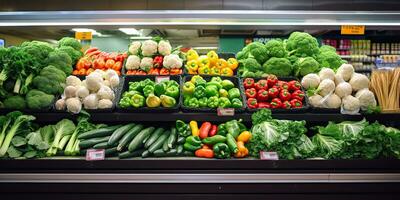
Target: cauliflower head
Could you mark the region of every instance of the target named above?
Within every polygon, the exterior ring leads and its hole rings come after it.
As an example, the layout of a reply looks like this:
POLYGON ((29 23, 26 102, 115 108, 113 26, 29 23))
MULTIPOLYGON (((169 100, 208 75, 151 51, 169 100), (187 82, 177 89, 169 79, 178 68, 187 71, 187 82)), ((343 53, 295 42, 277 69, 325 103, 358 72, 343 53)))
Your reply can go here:
POLYGON ((152 56, 157 53, 158 46, 157 42, 156 42, 152 40, 147 40, 143 42, 141 47, 141 51, 143 56, 152 56))
POLYGON ((72 113, 76 114, 80 112, 82 108, 82 104, 80 100, 78 99, 80 98, 70 98, 66 100, 66 104, 67 110, 68 111, 72 113))
POLYGON ((335 89, 335 94, 341 98, 343 98, 344 97, 352 94, 352 88, 350 84, 346 82, 342 82, 338 84, 335 89))
POLYGON ((368 109, 368 107, 373 107, 377 106, 377 102, 375 98, 374 93, 369 90, 368 88, 366 88, 359 90, 355 95, 355 97, 359 100, 361 109, 364 110, 368 109))
POLYGON ((76 87, 81 85, 82 83, 82 82, 78 77, 71 75, 72 76, 68 76, 66 79, 66 86, 74 86, 76 87))
POLYGON ((177 55, 175 54, 171 54, 166 56, 165 55, 163 62, 163 66, 168 69, 179 68, 181 68, 183 64, 183 60, 177 55))
POLYGON ((135 55, 132 55, 128 56, 125 66, 126 69, 129 70, 139 69, 140 67, 141 60, 139 56, 135 55))
POLYGON ((128 52, 133 55, 138 55, 140 52, 141 47, 142 43, 139 41, 134 41, 129 45, 128 52))
POLYGON ((170 41, 162 40, 158 43, 158 52, 162 55, 164 56, 169 55, 171 54, 172 48, 171 44, 168 42, 170 41))
POLYGON ((326 79, 322 80, 318 87, 317 91, 319 92, 317 93, 324 97, 331 93, 333 93, 335 89, 335 85, 333 81, 329 79, 326 79))
POLYGON ((331 108, 335 109, 340 108, 342 101, 341 103, 341 98, 337 95, 333 93, 333 94, 330 95, 326 97, 325 102, 324 100, 324 104, 327 108, 331 108))
POLYGON ((113 104, 111 100, 107 99, 103 99, 99 100, 98 104, 98 108, 101 109, 103 109, 112 108, 113 104))
POLYGON ((147 72, 153 67, 153 59, 150 57, 146 57, 142 58, 140 65, 140 69, 147 72))
POLYGON ((304 88, 307 89, 317 88, 318 87, 320 83, 320 79, 318 75, 313 73, 309 74, 308 74, 302 78, 301 83, 304 88))

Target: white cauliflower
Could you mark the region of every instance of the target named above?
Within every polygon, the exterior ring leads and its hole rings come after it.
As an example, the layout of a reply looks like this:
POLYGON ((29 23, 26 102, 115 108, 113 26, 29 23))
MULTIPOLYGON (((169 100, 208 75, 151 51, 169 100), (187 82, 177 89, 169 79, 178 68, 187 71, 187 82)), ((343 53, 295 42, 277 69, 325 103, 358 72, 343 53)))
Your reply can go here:
POLYGON ((111 87, 110 81, 108 80, 104 80, 103 83, 103 85, 110 87, 111 87))
POLYGON ((118 76, 117 72, 115 70, 109 69, 105 72, 105 80, 109 80, 110 78, 114 76, 118 76))
POLYGON ((145 57, 143 58, 142 59, 140 65, 140 69, 147 72, 148 71, 153 67, 153 59, 150 57, 145 57))
POLYGON ((110 81, 110 86, 111 88, 115 88, 118 87, 118 86, 120 82, 120 80, 118 76, 114 76, 110 78, 109 83, 110 81))
POLYGON ((126 61, 125 67, 128 71, 129 70, 139 69, 141 61, 140 57, 139 57, 135 55, 132 55, 128 56, 128 57, 126 61))
POLYGON ((86 86, 89 91, 93 92, 97 92, 100 88, 103 83, 103 77, 98 75, 99 74, 92 72, 94 73, 92 73, 86 77, 86 86))
POLYGON ((85 109, 97 109, 98 107, 98 102, 99 100, 96 94, 92 94, 88 95, 88 96, 84 98, 83 103, 85 109))
POLYGON ((169 42, 170 41, 161 40, 158 44, 158 51, 161 55, 166 56, 166 55, 170 55, 171 53, 172 48, 169 42))
POLYGON ((333 81, 334 81, 335 77, 335 73, 332 69, 328 68, 322 68, 320 72, 319 71, 319 76, 321 80, 321 81, 325 79, 329 79, 333 81))
POLYGON ((343 77, 339 74, 335 74, 335 80, 334 78, 335 85, 337 85, 341 83, 341 82, 345 82, 344 81, 343 77))
POLYGON ((66 107, 66 103, 64 98, 57 100, 55 104, 56 111, 57 110, 64 110, 66 107))
POLYGON ((138 55, 139 53, 139 49, 140 51, 141 45, 142 45, 140 41, 135 41, 131 43, 128 50, 130 54, 134 55, 138 55))
POLYGON ((317 94, 314 94, 316 95, 311 96, 308 98, 310 103, 313 107, 322 107, 322 101, 323 97, 317 94))
POLYGON ((337 109, 335 108, 340 108, 342 101, 341 103, 341 99, 338 95, 334 94, 330 94, 332 95, 327 96, 324 102, 324 106, 325 104, 327 108, 332 108, 337 109))
POLYGON ((309 74, 308 74, 302 78, 301 82, 302 86, 306 89, 315 88, 317 88, 320 83, 320 79, 318 75, 313 73, 309 74))
POLYGON ((98 91, 97 94, 98 98, 102 99, 106 99, 113 100, 115 96, 115 95, 111 88, 107 86, 103 85, 98 91))
POLYGON ((64 89, 64 94, 65 98, 72 98, 76 96, 76 94, 77 88, 74 86, 70 86, 72 85, 68 86, 64 89))
POLYGON ((346 82, 344 82, 344 81, 340 83, 336 86, 335 93, 337 95, 341 98, 343 98, 344 97, 352 94, 352 88, 350 84, 346 82))
POLYGON ((344 81, 349 81, 353 74, 355 70, 354 69, 352 65, 350 64, 342 64, 337 70, 336 74, 338 74, 342 76, 344 81))
POLYGON ((317 91, 319 92, 317 93, 324 97, 331 93, 333 93, 335 89, 335 82, 334 84, 333 80, 329 79, 326 79, 322 80, 318 87, 317 91))
POLYGON ((348 95, 342 99, 342 106, 345 111, 356 112, 358 112, 360 108, 360 101, 356 98, 351 95, 348 95))
POLYGON ((82 99, 88 96, 89 95, 89 91, 86 87, 82 86, 79 86, 76 91, 76 92, 75 96, 80 98, 82 99))
POLYGON ((70 98, 66 100, 66 104, 67 110, 68 111, 72 113, 76 114, 80 112, 82 108, 82 104, 80 100, 78 99, 80 98, 70 98))
POLYGON ((103 109, 112 108, 113 104, 111 100, 107 99, 101 99, 98 103, 98 107, 99 109, 103 109))
POLYGON ((355 96, 360 102, 360 106, 362 110, 364 110, 369 109, 367 108, 371 106, 375 107, 377 104, 375 97, 373 92, 366 88, 359 90, 355 95, 355 96))
POLYGON ((164 57, 163 64, 164 67, 168 69, 179 68, 181 68, 183 63, 182 59, 177 55, 175 54, 171 54, 169 55, 164 57))
POLYGON ((152 56, 157 53, 158 46, 157 42, 156 42, 152 40, 147 40, 143 42, 141 47, 141 51, 143 56, 152 56))
POLYGON ((82 81, 77 77, 72 75, 71 75, 67 77, 66 80, 66 86, 76 86, 74 87, 80 86, 82 81))
POLYGON ((368 77, 362 74, 356 73, 354 73, 349 82, 352 87, 353 91, 355 91, 355 92, 365 88, 368 88, 369 86, 369 81, 368 77))

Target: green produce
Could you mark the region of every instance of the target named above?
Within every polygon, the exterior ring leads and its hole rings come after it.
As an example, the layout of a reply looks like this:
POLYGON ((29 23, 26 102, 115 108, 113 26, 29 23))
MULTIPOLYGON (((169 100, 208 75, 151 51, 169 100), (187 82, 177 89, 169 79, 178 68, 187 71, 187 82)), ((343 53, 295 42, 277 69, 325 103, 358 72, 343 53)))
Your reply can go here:
POLYGON ((118 157, 121 159, 131 158, 134 157, 139 157, 145 150, 143 149, 139 149, 141 150, 132 151, 134 152, 127 151, 119 154, 118 157))
POLYGON ((199 87, 200 86, 205 87, 207 82, 208 81, 205 81, 202 77, 200 78, 195 79, 195 82, 194 80, 195 87, 199 87))
POLYGON ((143 88, 141 82, 130 82, 128 83, 129 87, 128 86, 129 90, 128 92, 131 91, 135 91, 140 92, 142 91, 144 87, 143 88))
POLYGON ((162 128, 157 128, 151 135, 144 145, 144 146, 146 149, 150 147, 164 132, 165 130, 162 128))
POLYGON ((167 83, 166 84, 168 88, 171 87, 178 87, 178 89, 180 85, 174 80, 169 80, 165 82, 167 83))
POLYGON ((229 99, 225 97, 220 97, 219 100, 218 107, 223 108, 227 108, 232 107, 231 103, 229 99))
POLYGON ((207 85, 205 89, 205 95, 208 97, 217 96, 218 98, 219 94, 219 91, 217 86, 213 85, 207 85))
POLYGON ((217 89, 218 90, 222 88, 222 84, 221 86, 222 81, 214 81, 212 80, 206 83, 206 87, 209 86, 215 86, 217 89))
POLYGON ((151 135, 155 129, 154 127, 149 127, 145 129, 144 129, 134 137, 134 138, 130 143, 128 146, 128 150, 131 152, 132 152, 138 149, 143 146, 143 141, 151 135))
POLYGON ((258 62, 256 59, 252 58, 248 58, 243 61, 244 69, 246 71, 254 72, 259 71, 263 71, 262 65, 259 63, 258 62))
MULTIPOLYGON (((75 130, 74 131, 71 136, 70 140, 68 142, 64 152, 65 155, 75 155, 79 154, 79 145, 80 141, 78 139, 78 135, 82 133, 90 131, 95 129, 99 127, 89 122, 90 115, 89 114, 85 112, 81 112, 78 118, 75 130)), ((54 132, 51 127, 50 128, 51 132, 54 132)))
POLYGON ((142 159, 143 158, 145 158, 150 156, 151 154, 152 153, 148 150, 147 150, 145 151, 141 154, 142 159))
POLYGON ((177 138, 177 144, 184 144, 185 143, 185 139, 187 138, 180 136, 177 138))
POLYGON ((265 46, 268 51, 268 57, 270 58, 274 57, 279 58, 284 58, 288 56, 288 52, 286 51, 285 46, 283 41, 278 39, 271 39, 273 40, 269 40, 265 45, 265 46))
POLYGON ((181 120, 177 120, 175 124, 175 127, 179 136, 186 137, 187 137, 191 135, 192 135, 189 124, 188 124, 181 120))
POLYGON ((108 141, 110 138, 110 136, 104 136, 106 137, 93 138, 85 140, 81 140, 79 144, 79 146, 81 149, 85 149, 90 148, 97 144, 102 143, 108 142, 108 141))
POLYGON ((230 158, 231 154, 230 150, 227 144, 223 143, 218 143, 213 146, 213 150, 215 157, 221 159, 230 158))
POLYGON ((67 135, 72 135, 75 130, 76 126, 75 125, 72 121, 67 119, 64 119, 60 121, 55 125, 53 127, 55 131, 54 135, 54 139, 47 152, 47 156, 52 156, 56 154, 59 146, 59 144, 62 138, 63 137, 67 135))
POLYGON ((225 143, 226 141, 226 137, 222 135, 214 135, 216 136, 208 137, 202 140, 203 143, 206 144, 213 145, 219 143, 225 143))
POLYGON ((287 41, 286 42, 286 49, 289 51, 289 55, 295 55, 299 57, 315 56, 315 55, 319 53, 318 41, 314 37, 307 33, 301 32, 295 32, 291 33, 287 41))
POLYGON ((108 142, 109 145, 112 146, 116 145, 123 136, 131 129, 137 124, 134 123, 130 123, 116 129, 112 134, 108 142))
POLYGON ((292 73, 292 65, 290 61, 288 59, 284 58, 272 58, 263 64, 264 72, 270 74, 272 74, 278 76, 290 76, 292 73))
POLYGON ((118 105, 122 108, 127 108, 131 106, 130 101, 131 103, 131 98, 129 97, 122 97, 118 104, 120 104, 118 105))
POLYGON ((238 147, 236 143, 235 137, 233 136, 231 135, 233 134, 228 133, 226 137, 227 139, 227 144, 231 152, 236 153, 238 152, 238 147))
POLYGON ((224 89, 220 89, 219 92, 219 96, 222 97, 228 97, 229 96, 228 91, 224 89))
POLYGON ((251 56, 252 56, 256 59, 258 63, 264 63, 268 58, 268 51, 267 49, 262 43, 258 42, 253 42, 248 45, 248 46, 251 56))
POLYGON ((81 51, 82 47, 81 43, 77 40, 75 38, 69 37, 66 37, 62 38, 62 39, 58 41, 58 47, 60 48, 66 46, 72 47, 73 48, 77 51, 81 51))
POLYGON ((140 124, 138 124, 128 131, 121 139, 118 144, 117 149, 118 151, 122 151, 129 143, 131 141, 143 130, 144 126, 140 124))
POLYGON ((319 54, 317 55, 316 59, 320 64, 321 67, 325 67, 330 68, 335 70, 341 66, 341 65, 346 62, 342 60, 341 57, 334 52, 327 50, 329 51, 323 51, 319 54))
POLYGON ((4 108, 19 110, 25 109, 27 107, 25 99, 21 96, 18 95, 14 96, 10 96, 4 100, 3 104, 4 108))
POLYGON ((110 136, 117 128, 122 127, 119 125, 114 125, 116 126, 112 126, 100 128, 84 132, 78 135, 78 139, 86 139, 99 137, 110 136))
POLYGON ((150 94, 146 99, 146 103, 147 107, 153 108, 155 107, 159 107, 161 103, 161 101, 159 97, 154 95, 155 94, 150 94))
POLYGON ((238 98, 233 98, 231 101, 231 107, 234 108, 242 108, 243 106, 243 102, 238 98))
POLYGON ((135 108, 139 108, 144 106, 145 104, 145 100, 144 96, 143 96, 139 94, 136 94, 132 96, 130 100, 130 105, 134 107, 135 108))
POLYGON ((167 145, 171 150, 174 147, 178 136, 177 131, 177 129, 175 128, 171 128, 171 132, 169 136, 168 137, 167 141, 168 141, 167 145))
POLYGON ((98 143, 93 146, 94 149, 107 149, 109 147, 108 142, 100 142, 102 143, 98 143))
POLYGON ((194 84, 190 82, 186 82, 185 84, 184 82, 183 90, 183 94, 185 95, 189 95, 189 96, 193 95, 195 89, 195 85, 194 84))
POLYGON ((237 121, 239 120, 232 120, 225 123, 225 128, 228 134, 230 134, 236 138, 237 138, 237 136, 241 133, 240 130, 241 130, 239 125, 241 120, 237 121))
POLYGON ((225 123, 221 123, 223 124, 218 125, 217 134, 218 135, 226 136, 227 132, 225 123))
POLYGON ((222 82, 222 78, 218 76, 215 76, 211 78, 211 82, 215 82, 220 83, 222 82))
MULTIPOLYGON (((149 152, 152 153, 157 150, 161 148, 162 148, 163 145, 166 140, 168 141, 168 138, 170 134, 167 133, 169 132, 163 132, 165 133, 161 135, 148 149, 149 152)), ((172 135, 172 132, 171 133, 172 135)))
POLYGON ((201 86, 196 86, 194 92, 194 97, 199 98, 206 96, 205 91, 205 87, 201 86))
POLYGON ((335 52, 336 52, 336 48, 333 47, 329 45, 323 45, 319 48, 320 52, 330 51, 335 52))
POLYGON ((77 62, 83 55, 84 54, 80 51, 74 49, 73 47, 69 46, 62 46, 58 48, 58 50, 62 51, 68 54, 72 61, 73 66, 77 62))
POLYGON ((166 90, 165 95, 172 97, 176 99, 179 97, 179 87, 174 85, 173 86, 169 86, 166 90))
POLYGON ((197 98, 193 97, 189 99, 187 106, 193 108, 198 108, 199 106, 199 102, 197 98))
POLYGON ((153 87, 155 86, 155 82, 148 78, 146 78, 146 79, 139 82, 140 84, 140 88, 142 88, 142 90, 147 86, 153 86, 153 87))
POLYGON ((231 81, 227 79, 226 79, 222 81, 221 84, 222 88, 228 91, 233 88, 235 87, 234 83, 231 81))
POLYGON ((208 101, 207 97, 203 97, 199 99, 198 100, 198 104, 200 108, 204 108, 207 107, 208 103, 207 105, 208 101))
POLYGON ((38 109, 47 108, 52 105, 52 104, 54 101, 54 95, 48 94, 39 90, 33 89, 26 94, 26 101, 28 108, 33 109, 38 109))
POLYGON ((162 106, 165 107, 169 108, 174 107, 177 103, 175 99, 169 96, 163 95, 160 96, 162 106))
POLYGON ((46 61, 48 65, 51 65, 62 71, 67 75, 70 75, 72 72, 72 61, 71 57, 65 52, 57 49, 49 53, 49 55, 46 61))
MULTIPOLYGON (((47 93, 52 94, 61 94, 64 90, 66 78, 66 73, 52 65, 49 65, 41 70, 39 75, 34 78, 32 82, 35 87, 40 90, 47 93)), ((72 72, 72 67, 71 70, 72 72)))
POLYGON ((195 151, 198 149, 200 149, 202 145, 202 143, 199 137, 197 136, 191 136, 187 137, 185 142, 184 145, 184 149, 190 151, 194 152, 195 151))
POLYGON ((143 89, 143 93, 145 97, 147 97, 151 94, 154 94, 154 86, 150 85, 146 85, 143 89))
POLYGON ((294 65, 295 76, 300 76, 302 77, 306 75, 311 73, 315 73, 319 72, 320 68, 319 63, 312 57, 304 57, 306 58, 301 58, 297 60, 297 61, 294 65))
POLYGON ((157 96, 159 96, 165 94, 167 87, 165 82, 161 82, 157 84, 154 87, 154 91, 157 96))
POLYGON ((207 103, 208 107, 213 108, 217 108, 219 105, 219 98, 215 96, 209 98, 207 103))
POLYGON ((237 88, 233 88, 229 90, 228 93, 229 99, 240 98, 240 90, 237 88))
POLYGON ((109 148, 105 149, 105 156, 112 156, 117 154, 117 148, 115 147, 111 147, 113 148, 109 148))

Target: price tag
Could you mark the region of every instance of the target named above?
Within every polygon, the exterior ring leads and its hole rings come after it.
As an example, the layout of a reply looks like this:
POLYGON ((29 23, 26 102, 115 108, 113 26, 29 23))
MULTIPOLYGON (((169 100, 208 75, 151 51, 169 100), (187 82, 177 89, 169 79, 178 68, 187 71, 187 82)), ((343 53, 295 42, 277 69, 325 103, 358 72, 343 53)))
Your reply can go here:
POLYGON ((170 80, 170 76, 156 76, 155 79, 156 84, 157 84, 164 81, 169 81, 170 80))
POLYGON ((105 150, 103 149, 88 149, 86 153, 86 160, 89 161, 104 160, 105 158, 105 150))
POLYGON ((263 160, 279 160, 279 157, 277 152, 272 152, 260 151, 260 159, 263 160))
POLYGON ((217 108, 217 115, 220 116, 234 116, 235 112, 234 108, 217 108))
POLYGON ((344 35, 364 35, 365 33, 365 26, 359 25, 342 25, 341 28, 341 34, 344 35))
POLYGON ((75 39, 82 40, 91 40, 92 38, 92 32, 75 32, 75 39))

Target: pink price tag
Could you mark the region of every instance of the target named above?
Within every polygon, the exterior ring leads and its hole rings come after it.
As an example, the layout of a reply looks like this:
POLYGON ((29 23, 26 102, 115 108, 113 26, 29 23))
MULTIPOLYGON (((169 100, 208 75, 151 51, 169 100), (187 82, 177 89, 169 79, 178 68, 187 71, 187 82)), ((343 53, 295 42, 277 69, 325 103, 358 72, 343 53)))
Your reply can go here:
POLYGON ((105 158, 105 150, 103 149, 88 149, 86 152, 86 160, 89 161, 104 160, 105 158))
POLYGON ((260 159, 263 160, 279 160, 279 157, 277 152, 272 152, 260 151, 260 159))
POLYGON ((170 80, 170 76, 156 76, 155 79, 156 84, 157 84, 164 81, 169 81, 170 80))
POLYGON ((220 116, 233 116, 235 115, 235 111, 234 108, 217 108, 217 115, 220 116))

